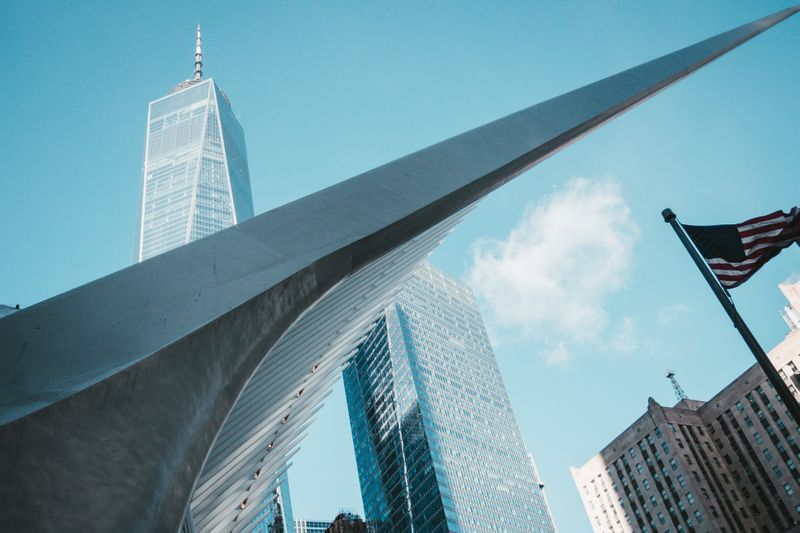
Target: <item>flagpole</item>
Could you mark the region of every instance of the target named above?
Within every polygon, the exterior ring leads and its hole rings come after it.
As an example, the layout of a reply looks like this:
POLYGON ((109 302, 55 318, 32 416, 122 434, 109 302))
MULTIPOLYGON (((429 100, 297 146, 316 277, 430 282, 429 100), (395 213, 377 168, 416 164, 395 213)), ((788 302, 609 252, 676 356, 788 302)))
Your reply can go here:
POLYGON ((671 209, 666 209, 661 212, 665 221, 671 225, 680 240, 732 321, 734 326, 739 332, 781 400, 794 420, 795 426, 800 426, 800 406, 787 386, 750 330, 737 311, 726 290, 722 287, 702 256, 698 252, 690 238, 671 209))

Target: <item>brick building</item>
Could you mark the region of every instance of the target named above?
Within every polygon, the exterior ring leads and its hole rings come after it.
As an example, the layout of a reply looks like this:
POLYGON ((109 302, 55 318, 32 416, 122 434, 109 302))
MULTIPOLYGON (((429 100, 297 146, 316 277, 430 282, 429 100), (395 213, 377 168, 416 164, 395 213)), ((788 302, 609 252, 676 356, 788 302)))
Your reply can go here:
MULTIPOLYGON (((685 399, 670 407, 661 406, 651 398, 643 415, 582 467, 570 469, 595 532, 760 532, 771 533, 788 531, 800 524, 800 432, 760 368, 753 365, 707 402, 685 399)), ((779 286, 790 302, 782 314, 791 328, 785 339, 767 354, 797 399, 800 386, 800 332, 796 318, 800 303, 800 283, 779 286)))

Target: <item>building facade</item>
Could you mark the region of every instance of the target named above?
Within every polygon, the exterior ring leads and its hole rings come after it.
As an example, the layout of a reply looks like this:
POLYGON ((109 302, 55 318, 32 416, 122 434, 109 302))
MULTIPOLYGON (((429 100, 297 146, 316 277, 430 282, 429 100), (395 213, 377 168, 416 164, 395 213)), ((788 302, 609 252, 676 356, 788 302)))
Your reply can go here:
POLYGON ((424 262, 385 308, 344 371, 344 380, 366 520, 379 531, 460 532, 493 530, 549 533, 555 531, 540 485, 532 469, 480 315, 470 289, 424 262))
POLYGON ((135 260, 141 261, 238 223, 254 215, 243 129, 232 112, 229 100, 212 79, 202 79, 202 58, 200 29, 198 25, 194 77, 175 86, 169 94, 149 103, 141 197, 140 220, 135 260))
POLYGON ((786 297, 789 302, 784 308, 781 313, 791 331, 797 331, 800 327, 800 285, 795 283, 793 284, 780 284, 779 288, 786 297))
MULTIPOLYGON (((136 249, 136 261, 142 261, 234 225, 254 216, 244 133, 232 110, 229 99, 212 78, 203 80, 201 34, 199 25, 196 32, 195 66, 194 77, 176 84, 167 96, 149 102, 138 237, 136 249)), ((268 486, 257 505, 251 504, 252 495, 247 494, 234 504, 244 511, 249 505, 258 509, 246 528, 252 532, 275 533, 293 533, 294 523, 285 464, 264 476, 269 477, 268 486)), ((184 531, 205 531, 210 527, 202 522, 195 523, 191 509, 183 526, 184 531)), ((227 489, 227 479, 214 483, 214 489, 221 492, 227 489)), ((191 508, 198 506, 194 497, 191 508)), ((241 494, 248 492, 239 488, 241 494)))
POLYGON ((277 486, 267 496, 262 502, 262 509, 252 521, 248 529, 250 533, 295 533, 294 522, 288 479, 288 475, 285 473, 279 477, 277 486))
MULTIPOLYGON (((707 402, 683 399, 673 407, 663 407, 650 397, 646 413, 583 466, 570 469, 595 532, 777 532, 794 530, 800 522, 800 431, 759 366, 753 365, 707 402)), ((800 361, 800 330, 794 329, 767 355, 797 399, 800 361)), ((781 287, 792 309, 800 308, 800 284, 781 287)))
POLYGON ((545 491, 544 492, 545 485, 541 478, 533 456, 530 452, 527 455, 534 476, 534 480, 542 492, 542 496, 548 516, 551 522, 555 525, 555 521, 553 517, 552 513, 545 491))
POLYGON ((330 521, 318 520, 311 520, 299 519, 295 521, 295 533, 324 533, 330 525, 330 521))
POLYGON ((356 514, 347 512, 342 512, 337 515, 333 521, 315 520, 295 520, 295 533, 367 533, 372 531, 364 520, 356 514))

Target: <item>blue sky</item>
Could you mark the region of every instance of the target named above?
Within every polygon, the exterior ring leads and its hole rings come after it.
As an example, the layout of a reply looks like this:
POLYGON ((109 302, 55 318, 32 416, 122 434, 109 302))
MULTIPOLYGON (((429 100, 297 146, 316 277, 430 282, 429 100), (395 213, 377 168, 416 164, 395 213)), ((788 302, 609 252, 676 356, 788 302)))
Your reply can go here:
MULTIPOLYGON (((4 168, 0 176, 0 302, 29 305, 129 265, 132 257, 148 101, 161 96, 193 71, 193 25, 203 24, 205 70, 229 95, 246 133, 255 210, 261 212, 488 121, 787 6, 785 1, 627 2, 251 2, 32 2, 11 0, 0 4, 0 60, 5 74, 0 89, 0 143, 4 168)), ((432 262, 454 276, 475 283, 506 384, 527 446, 536 457, 559 528, 566 533, 589 528, 567 467, 582 464, 644 411, 648 395, 667 405, 674 401, 663 371, 672 367, 691 398, 706 399, 750 365, 753 360, 659 213, 671 206, 684 221, 701 224, 733 222, 798 204, 800 42, 797 17, 783 23, 538 166, 483 201, 434 254, 432 262)), ((361 510, 345 404, 338 384, 290 471, 296 517, 331 518, 340 507, 361 510)), ((787 250, 733 294, 740 310, 766 348, 778 343, 787 329, 777 314, 784 302, 775 285, 800 272, 800 249, 787 250)))

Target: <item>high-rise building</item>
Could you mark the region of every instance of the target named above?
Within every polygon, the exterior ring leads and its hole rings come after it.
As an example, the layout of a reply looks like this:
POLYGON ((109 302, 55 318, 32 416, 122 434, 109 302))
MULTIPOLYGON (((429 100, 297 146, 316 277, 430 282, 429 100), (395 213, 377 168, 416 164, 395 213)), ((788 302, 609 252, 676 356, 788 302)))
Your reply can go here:
POLYGON ((168 95, 149 103, 139 227, 136 260, 141 261, 238 223, 254 215, 243 129, 232 111, 228 98, 211 78, 202 80, 202 56, 200 26, 197 27, 194 77, 177 84, 168 95))
POLYGON ((333 521, 315 520, 295 520, 295 533, 367 533, 372 531, 368 526, 357 514, 346 512, 342 512, 337 515, 333 521))
POLYGON ((535 477, 481 318, 469 288, 424 262, 385 308, 344 371, 344 380, 366 520, 380 531, 454 532, 481 531, 555 532, 539 482, 535 477))
POLYGON ((330 526, 330 521, 322 520, 310 520, 300 519, 295 521, 295 533, 325 533, 326 529, 330 526))
POLYGON ((251 533, 294 533, 294 519, 292 510, 290 492, 287 473, 284 473, 279 476, 277 486, 265 497, 261 503, 261 510, 251 522, 247 529, 251 533))
POLYGON ((542 497, 545 504, 545 508, 548 514, 549 519, 553 524, 555 523, 549 503, 544 490, 545 485, 541 478, 533 456, 530 452, 527 455, 530 465, 534 475, 534 479, 538 486, 542 492, 542 497))
MULTIPOLYGON (((683 398, 672 408, 661 406, 650 397, 646 413, 583 466, 570 469, 595 532, 694 532, 752 531, 777 532, 788 531, 800 524, 800 430, 758 365, 753 365, 707 402, 683 398)), ((794 329, 769 353, 768 357, 797 399, 800 361, 800 330, 794 329)), ((800 307, 800 288, 799 284, 781 287, 794 309, 800 307)))
MULTIPOLYGON (((253 207, 243 129, 233 113, 228 97, 211 78, 203 79, 201 30, 198 24, 196 32, 195 64, 194 77, 176 84, 168 95, 150 102, 143 171, 142 198, 136 260, 141 261, 231 226, 253 216, 253 207)), ((294 521, 291 514, 291 504, 285 466, 270 474, 269 487, 258 503, 258 512, 248 525, 250 530, 274 533, 292 533, 294 521)), ((193 524, 191 508, 183 529, 190 531, 209 529, 203 524, 193 524)), ((227 480, 217 481, 214 489, 222 495, 227 487, 227 480)), ((237 504, 242 510, 248 506, 248 498, 237 504)), ((214 496, 211 501, 219 501, 222 497, 214 496)))
POLYGON ((791 331, 797 331, 800 327, 800 284, 795 283, 793 284, 780 284, 779 288, 786 297, 789 302, 782 311, 782 315, 791 331))

